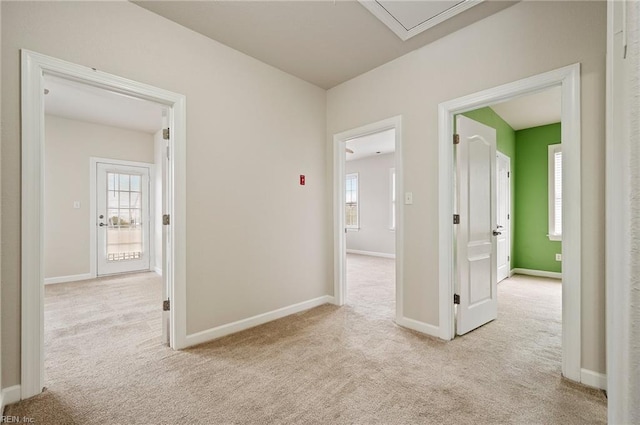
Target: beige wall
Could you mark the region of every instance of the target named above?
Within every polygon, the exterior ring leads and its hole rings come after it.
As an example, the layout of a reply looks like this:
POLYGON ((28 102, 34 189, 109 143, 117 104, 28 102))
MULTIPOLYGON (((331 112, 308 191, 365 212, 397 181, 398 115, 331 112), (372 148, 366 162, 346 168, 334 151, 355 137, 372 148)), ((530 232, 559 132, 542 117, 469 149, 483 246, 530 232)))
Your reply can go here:
POLYGON ((346 173, 358 173, 359 189, 359 231, 348 231, 346 237, 346 249, 354 250, 388 254, 395 254, 395 231, 390 229, 391 211, 391 198, 390 169, 395 167, 395 154, 383 154, 346 162, 345 167, 346 173))
MULTIPOLYGON (((438 326, 438 200, 437 109, 438 103, 577 62, 582 63, 582 255, 582 367, 598 372, 605 372, 604 257, 604 176, 606 4, 602 2, 522 2, 328 91, 327 155, 332 156, 331 138, 333 134, 397 115, 403 118, 403 162, 405 191, 413 192, 413 205, 405 206, 404 259, 404 313, 408 318, 438 326)), ((332 162, 327 161, 328 175, 332 175, 332 162)))
POLYGON ((44 242, 45 278, 63 277, 89 273, 90 269, 89 243, 90 233, 89 223, 90 219, 90 157, 96 157, 150 163, 154 163, 154 149, 152 134, 45 115, 45 211, 44 242), (74 201, 80 201, 81 209, 72 208, 74 201))
POLYGON ((20 383, 20 156, 19 48, 24 48, 187 95, 187 329, 190 334, 328 294, 333 286, 326 235, 331 233, 325 214, 325 179, 326 91, 309 84, 127 2, 2 2, 2 137, 2 225, 4 229, 2 257, 3 373, 5 387, 20 383), (298 186, 298 174, 307 174, 307 186, 298 186))

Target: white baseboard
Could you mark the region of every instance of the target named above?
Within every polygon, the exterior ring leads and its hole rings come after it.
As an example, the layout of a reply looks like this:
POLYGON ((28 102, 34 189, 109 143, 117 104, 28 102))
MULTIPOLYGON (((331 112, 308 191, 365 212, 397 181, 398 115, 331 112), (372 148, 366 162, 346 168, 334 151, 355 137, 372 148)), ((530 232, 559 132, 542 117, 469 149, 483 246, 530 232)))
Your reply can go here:
POLYGON ((156 267, 152 270, 157 274, 160 276, 162 276, 162 268, 160 267, 156 267))
POLYGON ((429 324, 405 317, 396 318, 396 323, 400 326, 410 329, 432 336, 440 338, 440 328, 429 324))
POLYGON ((278 319, 329 303, 333 303, 333 296, 323 296, 317 298, 302 302, 248 318, 213 328, 186 336, 186 347, 203 343, 257 326, 278 319))
POLYGON ((607 378, 605 374, 600 373, 585 369, 581 369, 581 383, 588 386, 604 390, 607 390, 607 378))
POLYGON ((544 277, 558 279, 562 279, 562 273, 545 271, 528 269, 519 268, 515 268, 512 270, 512 274, 519 274, 540 277, 544 277))
POLYGON ((61 283, 71 282, 92 279, 96 277, 89 273, 83 273, 85 274, 80 274, 67 276, 63 276, 50 278, 45 278, 44 283, 45 285, 61 283))
POLYGON ((396 258, 395 254, 382 253, 378 252, 365 251, 359 250, 347 249, 346 252, 352 254, 364 255, 378 257, 395 259, 396 258))
POLYGON ((1 394, 1 406, 0 415, 3 415, 5 406, 15 403, 21 400, 21 385, 16 385, 2 389, 1 394))

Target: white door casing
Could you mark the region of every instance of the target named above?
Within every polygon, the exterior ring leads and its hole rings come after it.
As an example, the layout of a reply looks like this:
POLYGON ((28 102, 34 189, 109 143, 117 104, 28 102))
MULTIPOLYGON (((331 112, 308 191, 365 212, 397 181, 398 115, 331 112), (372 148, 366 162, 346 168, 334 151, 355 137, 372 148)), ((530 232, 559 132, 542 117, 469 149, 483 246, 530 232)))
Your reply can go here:
POLYGON ((457 189, 456 198, 458 207, 459 223, 456 227, 456 271, 460 302, 457 309, 456 334, 461 335, 497 318, 497 288, 496 237, 494 233, 496 226, 496 130, 463 116, 458 116, 456 120, 459 140, 456 150, 457 189))
POLYGON ((97 265, 97 276, 121 273, 149 270, 151 253, 150 234, 151 227, 150 198, 151 187, 150 183, 151 165, 145 167, 101 162, 97 162, 96 167, 96 217, 97 265))
POLYGON ((562 250, 563 254, 562 289, 562 375, 570 380, 582 382, 581 363, 581 333, 581 259, 581 140, 580 63, 528 77, 440 103, 438 109, 439 158, 438 185, 439 232, 438 237, 440 249, 439 258, 439 337, 449 341, 455 337, 455 311, 453 300, 455 285, 454 242, 454 225, 451 218, 454 213, 454 188, 455 182, 454 157, 452 140, 455 115, 505 101, 560 85, 562 94, 563 199, 563 227, 562 250))
POLYGON ((93 69, 87 66, 75 64, 27 50, 21 49, 22 170, 21 217, 21 316, 20 382, 21 400, 41 393, 44 385, 44 324, 43 229, 44 221, 43 200, 44 182, 43 178, 44 126, 44 74, 48 73, 165 105, 169 108, 168 118, 171 136, 169 143, 169 164, 165 191, 172 196, 165 213, 171 214, 171 222, 167 230, 171 235, 171 243, 164 261, 170 260, 171 266, 167 275, 171 298, 170 324, 171 328, 171 347, 175 349, 184 348, 187 344, 186 311, 186 97, 182 95, 93 69))
POLYGON ((511 200, 510 179, 511 175, 510 164, 510 158, 500 152, 496 153, 497 206, 496 210, 497 220, 497 229, 500 234, 497 237, 497 281, 500 282, 509 276, 511 268, 511 260, 510 256, 511 250, 511 237, 510 233, 511 227, 511 218, 510 214, 511 208, 511 200))

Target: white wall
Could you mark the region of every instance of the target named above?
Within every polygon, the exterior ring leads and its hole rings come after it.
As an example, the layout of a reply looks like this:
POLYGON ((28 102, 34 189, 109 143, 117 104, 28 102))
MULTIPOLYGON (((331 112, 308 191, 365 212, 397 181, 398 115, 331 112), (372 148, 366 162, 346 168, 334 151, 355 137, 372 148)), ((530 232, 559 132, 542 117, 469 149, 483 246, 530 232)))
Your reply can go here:
POLYGON ((395 255, 395 231, 390 229, 391 219, 391 196, 390 169, 395 167, 395 154, 384 154, 346 162, 345 167, 346 173, 358 173, 359 187, 359 230, 348 231, 346 237, 346 246, 348 250, 353 250, 395 255))
POLYGON ((45 278, 54 278, 86 274, 90 272, 89 242, 90 238, 90 157, 95 157, 153 163, 153 136, 146 133, 63 118, 46 114, 45 119, 45 165, 44 240, 45 278), (81 207, 77 210, 73 206, 74 201, 79 201, 81 207))
POLYGON ((164 187, 165 183, 164 179, 164 175, 166 163, 166 148, 167 144, 163 137, 162 129, 157 132, 153 135, 154 152, 155 174, 152 178, 155 178, 155 223, 154 236, 155 264, 151 264, 151 268, 156 270, 160 275, 162 271, 163 255, 163 231, 162 216, 164 212, 163 203, 164 187))
POLYGON ((2 2, 2 229, 2 246, 3 386, 20 383, 20 207, 21 203, 20 140, 20 48, 24 48, 186 95, 187 127, 187 271, 187 333, 195 333, 332 293, 332 273, 328 246, 331 229, 325 211, 326 178, 325 174, 326 94, 323 90, 145 10, 129 2, 2 2), (298 175, 307 175, 307 186, 298 186, 298 175))
MULTIPOLYGON (((402 115, 404 190, 413 193, 413 204, 404 208, 404 316, 437 327, 439 320, 438 301, 439 268, 438 223, 438 103, 578 62, 582 64, 581 72, 582 164, 582 367, 597 372, 605 372, 604 297, 604 204, 605 56, 606 3, 602 2, 521 2, 328 91, 327 152, 330 159, 333 154, 331 138, 334 134, 397 115, 402 115)), ((333 175, 332 162, 327 161, 328 175, 333 175)))

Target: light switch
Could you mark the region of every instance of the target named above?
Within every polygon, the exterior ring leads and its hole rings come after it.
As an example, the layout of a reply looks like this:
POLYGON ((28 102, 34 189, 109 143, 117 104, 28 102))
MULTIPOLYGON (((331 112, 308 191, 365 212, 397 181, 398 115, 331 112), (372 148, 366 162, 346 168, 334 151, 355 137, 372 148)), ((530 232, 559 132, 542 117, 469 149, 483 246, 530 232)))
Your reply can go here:
POLYGON ((75 209, 79 209, 81 208, 81 204, 80 201, 74 201, 73 204, 73 208, 75 209))
POLYGON ((405 195, 405 204, 407 205, 411 205, 413 202, 413 196, 412 192, 406 192, 405 195))

